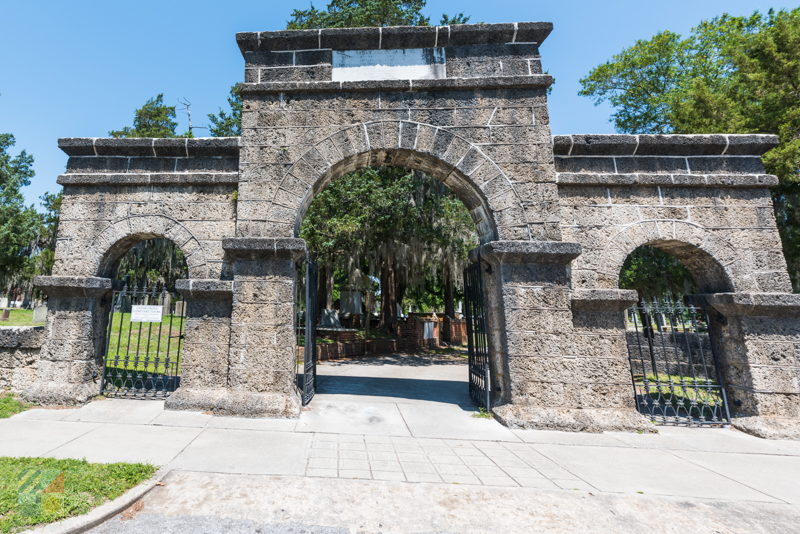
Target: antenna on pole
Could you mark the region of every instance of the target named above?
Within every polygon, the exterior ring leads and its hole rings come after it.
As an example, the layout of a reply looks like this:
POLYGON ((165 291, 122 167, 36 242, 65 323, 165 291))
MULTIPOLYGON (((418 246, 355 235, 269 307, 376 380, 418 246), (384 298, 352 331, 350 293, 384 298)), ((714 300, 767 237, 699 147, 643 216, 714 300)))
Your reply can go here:
POLYGON ((183 106, 181 109, 182 111, 186 111, 187 115, 188 123, 188 130, 190 135, 193 135, 193 129, 209 129, 205 126, 193 126, 192 122, 191 103, 187 98, 183 97, 177 101, 183 106))

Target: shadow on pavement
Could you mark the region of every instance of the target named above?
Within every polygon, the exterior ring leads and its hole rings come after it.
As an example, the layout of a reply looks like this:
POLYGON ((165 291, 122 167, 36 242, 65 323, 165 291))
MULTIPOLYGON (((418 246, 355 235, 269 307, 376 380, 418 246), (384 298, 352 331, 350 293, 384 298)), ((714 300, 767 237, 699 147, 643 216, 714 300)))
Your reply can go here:
POLYGON ((432 401, 457 405, 463 409, 471 411, 475 409, 469 397, 467 381, 372 377, 318 375, 317 393, 321 394, 344 395, 356 395, 398 398, 402 399, 432 401))

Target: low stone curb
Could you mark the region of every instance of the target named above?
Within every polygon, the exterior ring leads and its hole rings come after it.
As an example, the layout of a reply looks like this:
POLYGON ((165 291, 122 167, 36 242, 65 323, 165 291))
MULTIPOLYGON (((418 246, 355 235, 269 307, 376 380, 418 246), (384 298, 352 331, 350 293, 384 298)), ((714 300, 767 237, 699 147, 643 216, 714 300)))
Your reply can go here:
POLYGON ((169 469, 161 468, 149 479, 132 488, 120 496, 93 509, 86 514, 80 516, 67 518, 63 520, 24 531, 31 534, 77 534, 85 532, 99 525, 128 508, 154 488, 168 475, 169 469))

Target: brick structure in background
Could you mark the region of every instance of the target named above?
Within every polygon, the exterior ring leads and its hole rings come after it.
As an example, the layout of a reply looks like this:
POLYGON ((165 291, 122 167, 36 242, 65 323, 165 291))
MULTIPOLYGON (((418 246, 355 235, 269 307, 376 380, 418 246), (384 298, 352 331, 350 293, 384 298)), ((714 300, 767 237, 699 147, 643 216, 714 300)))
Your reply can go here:
POLYGON ((623 311, 636 297, 618 288, 618 272, 627 254, 647 243, 677 255, 694 273, 723 336, 720 359, 733 402, 735 425, 763 435, 792 435, 800 418, 799 295, 792 296, 768 192, 777 179, 764 173, 759 156, 778 142, 774 136, 742 135, 666 136, 550 136, 546 92, 553 78, 542 73, 538 47, 552 29, 547 22, 439 27, 302 30, 237 34, 245 64, 242 138, 192 139, 61 139, 58 144, 70 156, 66 173, 59 178, 65 193, 53 276, 37 282, 49 294, 51 310, 36 383, 24 393, 39 402, 82 402, 98 392, 98 356, 109 298, 111 269, 118 258, 137 241, 157 236, 171 238, 186 254, 191 278, 181 285, 189 307, 181 388, 168 398, 167 407, 250 415, 297 416, 300 407, 294 384, 295 350, 293 304, 297 260, 306 253, 298 229, 313 196, 339 176, 365 166, 391 164, 423 171, 444 182, 470 209, 482 243, 471 257, 484 265, 484 289, 490 329, 490 353, 497 417, 510 425, 577 430, 646 429, 650 423, 635 411, 626 353, 623 311), (334 57, 342 50, 435 49, 444 60, 444 75, 437 78, 334 81, 334 57))

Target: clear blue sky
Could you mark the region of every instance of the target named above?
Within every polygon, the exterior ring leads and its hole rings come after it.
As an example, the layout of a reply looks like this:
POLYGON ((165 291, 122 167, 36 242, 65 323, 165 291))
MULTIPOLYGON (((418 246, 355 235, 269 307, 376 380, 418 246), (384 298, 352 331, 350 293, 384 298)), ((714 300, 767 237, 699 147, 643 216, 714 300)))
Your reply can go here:
MULTIPOLYGON (((171 106, 183 97, 191 100, 194 125, 206 124, 206 115, 224 105, 230 85, 243 79, 243 62, 234 39, 235 32, 283 29, 292 9, 308 7, 308 0, 272 0, 227 2, 200 0, 125 1, 3 0, 0 23, 0 131, 15 134, 18 148, 34 154, 36 176, 25 192, 28 202, 35 203, 44 191, 57 191, 56 176, 64 171, 66 156, 55 146, 58 137, 105 136, 109 130, 131 124, 133 111, 147 99, 161 91, 171 106)), ((686 33, 699 21, 726 12, 738 15, 796 4, 737 0, 671 0, 663 3, 650 0, 595 1, 591 0, 428 0, 427 12, 435 23, 442 12, 469 14, 472 22, 553 21, 555 30, 541 48, 543 67, 557 79, 550 101, 552 133, 611 132, 609 109, 578 96, 578 80, 592 68, 635 41, 665 29, 686 33)), ((185 129, 187 116, 179 114, 180 128, 185 129)), ((316 0, 315 5, 324 6, 327 0, 316 0)))

